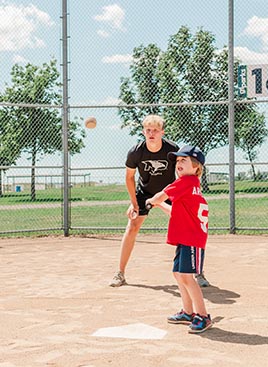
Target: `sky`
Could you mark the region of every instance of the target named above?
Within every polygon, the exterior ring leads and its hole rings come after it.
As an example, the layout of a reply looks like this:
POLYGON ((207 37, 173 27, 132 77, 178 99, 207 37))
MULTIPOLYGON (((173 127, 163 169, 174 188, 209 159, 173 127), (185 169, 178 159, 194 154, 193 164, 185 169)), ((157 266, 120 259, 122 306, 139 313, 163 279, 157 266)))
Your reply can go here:
MULTIPOLYGON (((72 109, 72 113, 83 117, 95 115, 98 121, 96 130, 87 130, 86 145, 82 155, 72 158, 72 163, 76 166, 123 166, 127 150, 136 142, 136 137, 130 137, 126 129, 120 130, 120 122, 115 109, 94 108, 94 106, 114 105, 118 103, 120 78, 129 75, 129 68, 134 47, 153 43, 165 51, 170 36, 176 33, 185 24, 194 34, 200 27, 214 34, 216 47, 221 49, 228 44, 228 0, 189 0, 185 2, 173 0, 68 0, 68 32, 69 36, 68 53, 70 63, 69 72, 70 106, 92 106, 92 108, 80 108, 72 109)), ((62 61, 61 25, 62 0, 0 0, 0 57, 1 67, 0 90, 3 90, 5 83, 9 83, 11 67, 15 62, 24 65, 28 62, 39 66, 55 57, 58 61, 59 69, 62 61)), ((268 60, 268 13, 267 0, 234 0, 234 53, 246 64, 266 64, 268 60)), ((226 153, 217 156, 218 161, 226 161, 226 153)), ((212 154, 209 158, 212 162, 216 154, 212 154)))

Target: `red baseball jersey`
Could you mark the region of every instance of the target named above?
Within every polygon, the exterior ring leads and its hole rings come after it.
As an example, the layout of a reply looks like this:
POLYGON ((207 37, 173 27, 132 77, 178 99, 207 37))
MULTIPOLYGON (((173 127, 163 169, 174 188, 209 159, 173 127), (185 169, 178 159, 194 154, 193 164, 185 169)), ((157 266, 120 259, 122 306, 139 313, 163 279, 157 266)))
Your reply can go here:
POLYGON ((208 234, 208 206, 206 201, 202 194, 200 187, 200 181, 198 177, 193 175, 186 175, 179 178, 165 188, 164 191, 169 197, 172 203, 171 216, 169 222, 167 237, 167 244, 176 245, 180 244, 190 246, 194 246, 200 248, 205 248, 208 234))

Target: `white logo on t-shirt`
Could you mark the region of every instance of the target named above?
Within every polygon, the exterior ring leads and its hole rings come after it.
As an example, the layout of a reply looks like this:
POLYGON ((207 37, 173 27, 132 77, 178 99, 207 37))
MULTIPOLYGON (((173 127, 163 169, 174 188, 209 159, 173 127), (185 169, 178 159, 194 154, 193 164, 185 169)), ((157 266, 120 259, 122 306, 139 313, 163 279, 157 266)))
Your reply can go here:
POLYGON ((146 161, 142 161, 142 162, 144 165, 144 171, 150 171, 148 172, 152 175, 158 175, 162 173, 158 171, 163 171, 167 169, 168 163, 166 160, 148 160, 146 161))

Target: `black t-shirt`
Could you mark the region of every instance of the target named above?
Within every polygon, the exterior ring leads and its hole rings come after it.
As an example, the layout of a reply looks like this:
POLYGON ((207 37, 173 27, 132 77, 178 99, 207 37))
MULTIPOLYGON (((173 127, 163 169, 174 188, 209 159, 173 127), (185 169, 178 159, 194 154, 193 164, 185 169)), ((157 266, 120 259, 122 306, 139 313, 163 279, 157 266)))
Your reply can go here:
POLYGON ((127 156, 126 164, 127 168, 138 169, 139 175, 137 186, 137 192, 153 195, 161 190, 175 180, 175 162, 172 162, 167 159, 167 154, 172 151, 178 151, 179 147, 174 143, 165 139, 162 139, 162 148, 157 152, 151 152, 147 149, 145 140, 139 143, 130 149, 127 156))

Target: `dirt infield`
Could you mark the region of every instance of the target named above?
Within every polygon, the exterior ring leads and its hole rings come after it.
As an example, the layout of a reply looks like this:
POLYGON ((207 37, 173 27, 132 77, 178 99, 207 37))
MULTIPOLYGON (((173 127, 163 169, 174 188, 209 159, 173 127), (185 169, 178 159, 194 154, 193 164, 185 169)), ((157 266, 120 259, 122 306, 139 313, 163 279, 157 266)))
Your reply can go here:
POLYGON ((55 237, 0 240, 1 270, 0 325, 0 367, 126 367, 178 367, 214 366, 219 367, 251 366, 256 367, 267 365, 268 355, 268 269, 267 265, 268 251, 268 236, 210 236, 207 249, 205 272, 212 286, 203 291, 207 307, 212 316, 214 327, 201 335, 187 334, 187 326, 167 324, 166 317, 180 308, 181 302, 171 271, 174 248, 165 244, 165 235, 140 235, 127 270, 128 285, 118 288, 110 288, 108 284, 117 268, 120 243, 120 236, 98 238, 82 237, 55 237))

